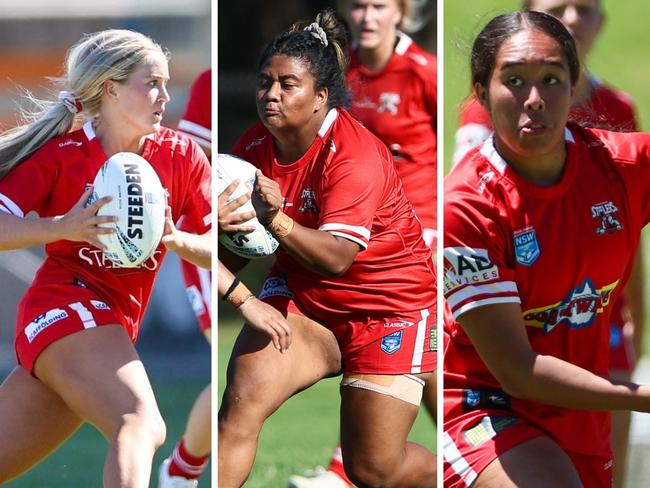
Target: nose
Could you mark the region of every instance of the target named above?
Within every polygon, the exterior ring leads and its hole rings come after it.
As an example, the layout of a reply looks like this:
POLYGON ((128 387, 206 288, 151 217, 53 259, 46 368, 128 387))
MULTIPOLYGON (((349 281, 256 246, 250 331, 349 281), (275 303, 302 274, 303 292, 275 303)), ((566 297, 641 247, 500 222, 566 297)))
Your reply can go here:
POLYGON ((562 15, 560 19, 565 26, 570 28, 575 26, 579 19, 579 15, 578 11, 576 7, 572 5, 568 5, 564 10, 562 15))
POLYGON ((170 101, 171 97, 170 96, 166 85, 163 85, 163 87, 160 92, 159 98, 166 103, 170 101))
POLYGON ((532 86, 525 102, 525 109, 533 111, 540 111, 545 109, 545 103, 537 86, 532 86))
POLYGON ((271 101, 275 101, 279 100, 280 94, 280 86, 279 82, 275 82, 271 83, 265 94, 267 100, 271 101))

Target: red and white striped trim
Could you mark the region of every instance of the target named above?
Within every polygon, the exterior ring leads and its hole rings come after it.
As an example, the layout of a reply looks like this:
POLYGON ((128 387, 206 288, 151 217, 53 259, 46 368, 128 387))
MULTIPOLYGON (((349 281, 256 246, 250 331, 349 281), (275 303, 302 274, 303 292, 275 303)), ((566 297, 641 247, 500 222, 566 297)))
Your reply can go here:
POLYGON ((207 465, 207 460, 199 466, 189 464, 182 459, 179 453, 177 444, 172 454, 173 462, 184 472, 188 474, 197 478, 202 474, 205 469, 207 465))
POLYGON ((203 147, 210 149, 211 147, 211 130, 196 123, 182 119, 178 125, 178 131, 186 135, 203 147))
POLYGON ((468 487, 472 485, 476 479, 478 475, 475 470, 471 467, 467 461, 462 455, 451 437, 447 432, 444 432, 442 436, 443 442, 443 457, 445 462, 449 464, 454 471, 468 487))
POLYGON ((447 302, 452 310, 462 303, 474 297, 493 296, 502 295, 506 294, 510 296, 514 294, 518 294, 518 289, 516 283, 513 281, 499 281, 501 282, 496 282, 478 285, 467 285, 452 292, 447 295, 447 302))
POLYGON ((420 312, 422 318, 417 324, 416 338, 414 346, 411 369, 411 373, 413 374, 422 372, 422 361, 424 350, 424 345, 426 338, 427 320, 430 314, 428 309, 422 309, 420 312))
POLYGON ((353 226, 345 224, 333 223, 328 223, 320 226, 318 230, 331 233, 332 234, 352 241, 360 245, 365 249, 368 247, 368 243, 371 234, 369 229, 361 226, 353 226))

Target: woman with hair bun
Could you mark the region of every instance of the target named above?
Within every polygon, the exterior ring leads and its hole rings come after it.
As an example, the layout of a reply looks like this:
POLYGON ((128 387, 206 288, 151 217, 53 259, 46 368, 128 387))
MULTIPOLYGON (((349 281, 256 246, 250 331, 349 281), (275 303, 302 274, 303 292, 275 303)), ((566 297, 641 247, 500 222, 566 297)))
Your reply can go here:
MULTIPOLYGON (((228 368, 227 383, 219 415, 219 481, 221 488, 242 486, 252 468, 262 423, 291 396, 323 378, 343 373, 341 385, 341 440, 346 472, 358 486, 397 486, 430 487, 435 485, 435 457, 429 450, 405 440, 418 412, 424 378, 430 377, 434 364, 435 279, 430 250, 421 238, 422 229, 410 202, 406 199, 389 150, 342 108, 345 98, 345 49, 347 41, 344 26, 331 11, 324 11, 310 25, 296 24, 291 30, 274 38, 264 49, 258 67, 257 109, 260 120, 239 139, 233 153, 259 167, 252 198, 258 218, 280 243, 275 263, 259 297, 283 312, 292 328, 292 346, 281 353, 267 336, 245 325, 236 342, 228 368)), ((220 247, 220 259, 229 261, 231 270, 237 268, 236 260, 220 247)))
POLYGON ((45 244, 46 259, 19 305, 15 344, 18 365, 0 387, 0 483, 18 477, 48 455, 87 421, 103 434, 110 445, 103 469, 104 487, 148 487, 153 454, 165 439, 165 428, 147 375, 134 346, 156 273, 167 249, 199 265, 210 266, 211 167, 200 148, 192 140, 160 125, 169 97, 166 86, 169 79, 168 54, 147 36, 129 30, 107 30, 85 36, 68 51, 65 74, 59 81, 62 89, 56 102, 41 102, 42 110, 23 124, 0 135, 0 249, 7 250, 45 244), (123 151, 135 152, 150 162, 168 193, 168 212, 163 240, 151 257, 137 268, 120 268, 105 257, 98 236, 114 231, 100 225, 116 221, 113 217, 94 215, 111 197, 87 205, 96 173, 110 156, 123 151), (183 215, 192 221, 199 236, 175 229, 174 223, 183 215), (24 218, 30 211, 38 212, 38 218, 24 218), (83 126, 75 131, 78 120, 83 126))

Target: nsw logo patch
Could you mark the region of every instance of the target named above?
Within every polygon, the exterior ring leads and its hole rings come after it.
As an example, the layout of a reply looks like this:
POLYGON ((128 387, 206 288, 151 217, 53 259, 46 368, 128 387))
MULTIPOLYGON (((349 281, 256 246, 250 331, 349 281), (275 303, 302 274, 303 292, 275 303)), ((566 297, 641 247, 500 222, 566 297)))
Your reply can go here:
POLYGON ((403 336, 403 328, 383 337, 381 341, 381 350, 388 354, 392 354, 396 352, 401 348, 403 336))
POLYGON ((513 238, 516 261, 522 265, 526 266, 530 266, 538 259, 541 254, 540 248, 536 237, 536 233, 533 227, 529 226, 514 233, 513 238))

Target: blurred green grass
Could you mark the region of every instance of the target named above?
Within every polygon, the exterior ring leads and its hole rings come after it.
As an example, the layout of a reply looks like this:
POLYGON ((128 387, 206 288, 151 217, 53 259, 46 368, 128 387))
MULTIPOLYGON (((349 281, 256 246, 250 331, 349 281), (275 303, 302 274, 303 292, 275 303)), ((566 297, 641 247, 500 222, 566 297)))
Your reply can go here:
MULTIPOLYGON (((108 448, 107 442, 92 426, 84 425, 76 434, 48 458, 21 478, 3 485, 9 488, 93 488, 102 486, 102 473, 104 458, 108 448)), ((206 385, 206 380, 193 379, 187 380, 177 379, 170 381, 160 378, 152 380, 159 407, 167 425, 167 441, 157 452, 154 460, 151 487, 157 486, 157 470, 160 464, 170 453, 178 439, 184 430, 187 417, 196 397, 206 385)), ((210 469, 209 466, 198 485, 206 488, 211 486, 210 469)))
MULTIPOLYGON (((318 465, 327 465, 333 449, 338 440, 339 422, 339 398, 338 385, 341 378, 332 378, 320 382, 288 400, 266 423, 261 434, 257 456, 251 476, 245 486, 249 488, 285 488, 289 475, 299 474, 318 465)), ((236 319, 220 319, 218 337, 219 399, 225 387, 225 372, 234 341, 242 324, 236 319)), ((411 433, 410 439, 433 449, 435 442, 435 431, 431 420, 422 408, 411 433)))

